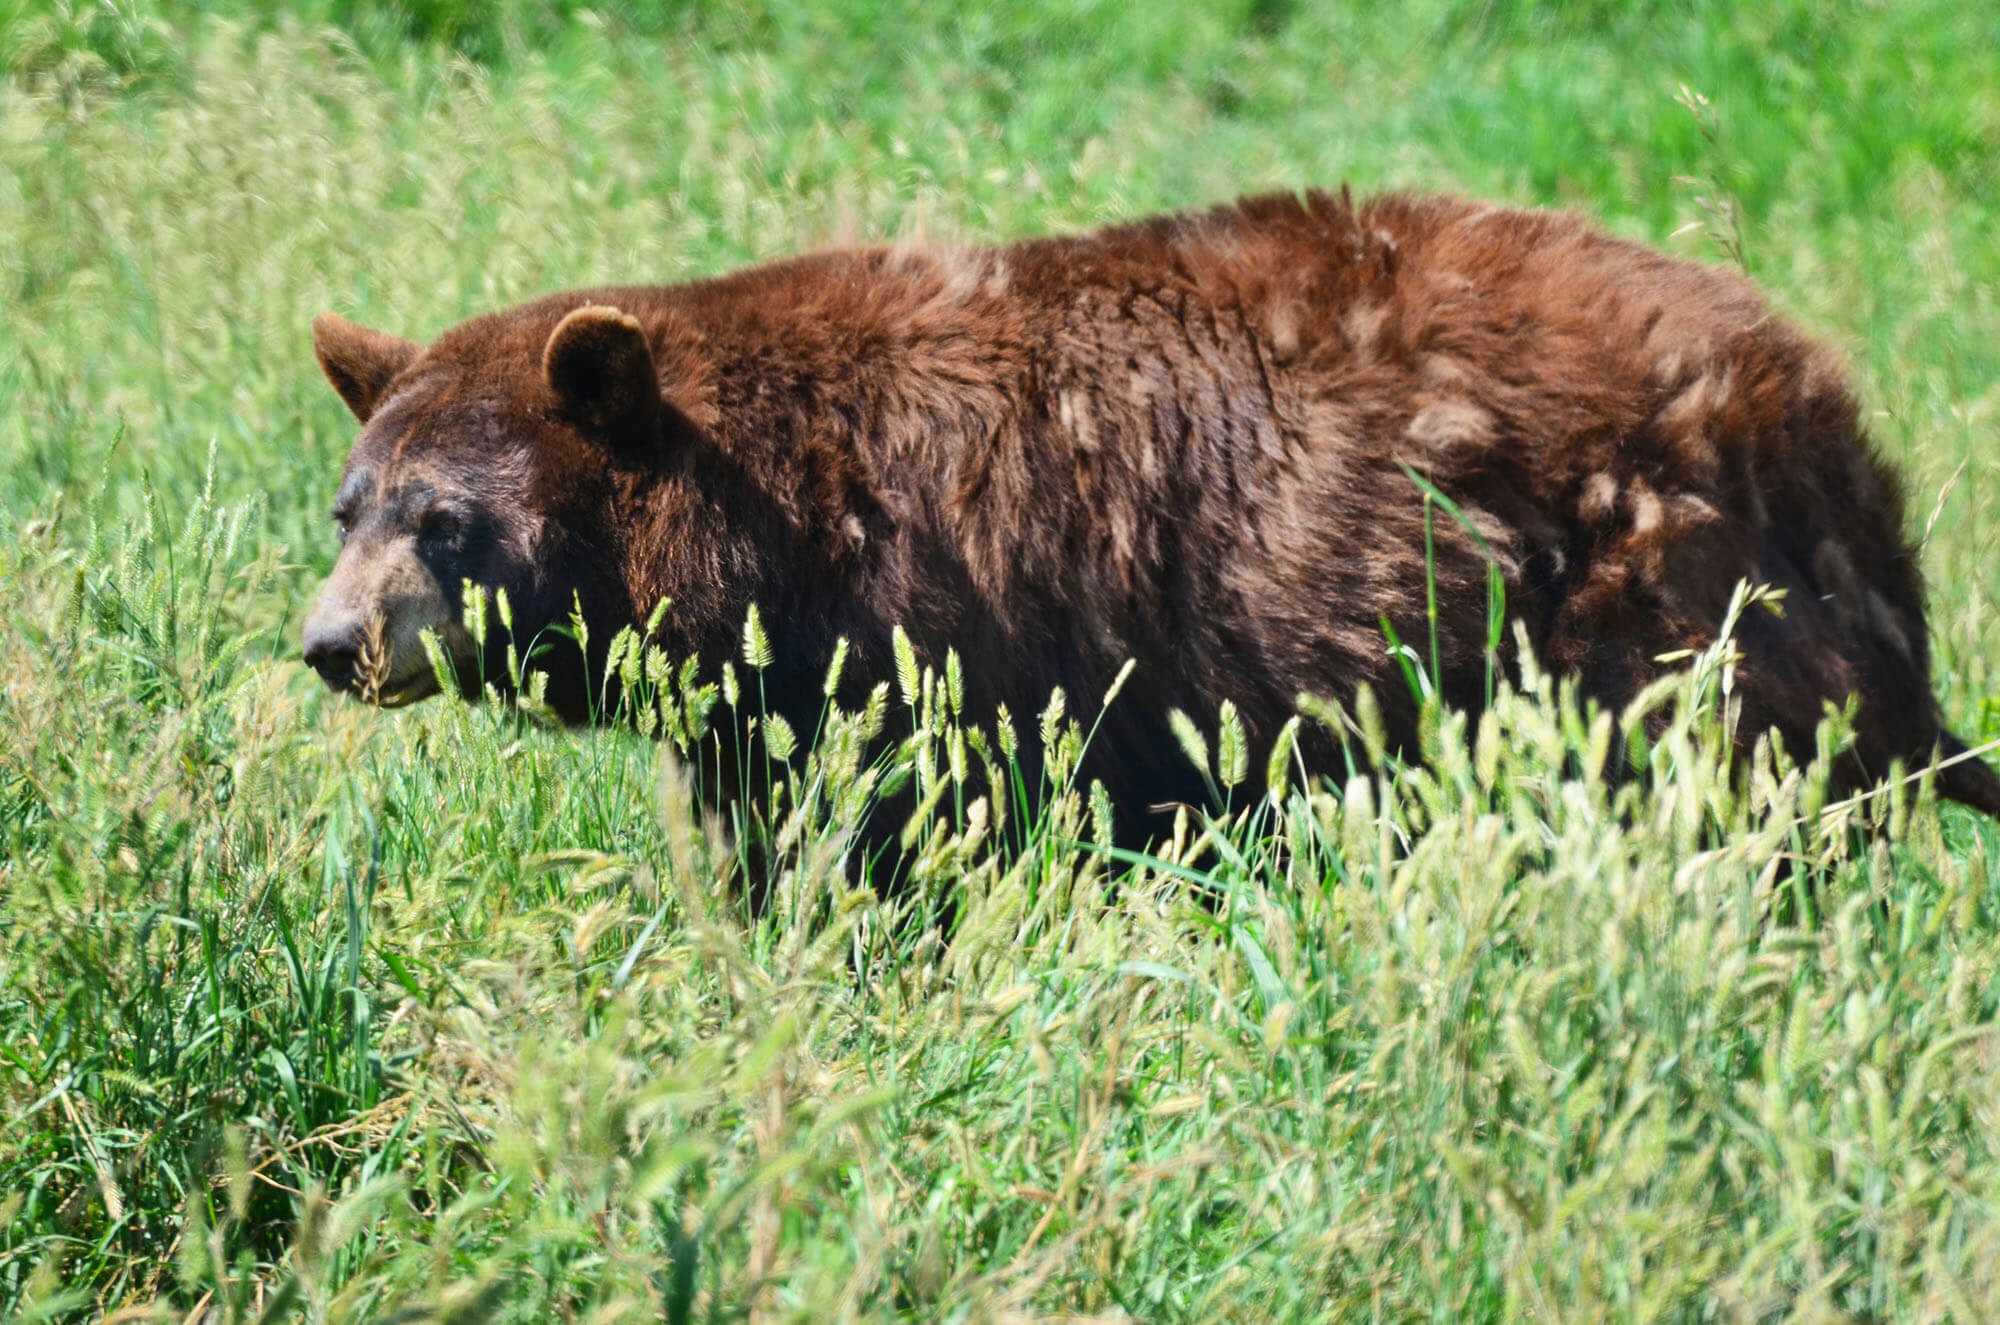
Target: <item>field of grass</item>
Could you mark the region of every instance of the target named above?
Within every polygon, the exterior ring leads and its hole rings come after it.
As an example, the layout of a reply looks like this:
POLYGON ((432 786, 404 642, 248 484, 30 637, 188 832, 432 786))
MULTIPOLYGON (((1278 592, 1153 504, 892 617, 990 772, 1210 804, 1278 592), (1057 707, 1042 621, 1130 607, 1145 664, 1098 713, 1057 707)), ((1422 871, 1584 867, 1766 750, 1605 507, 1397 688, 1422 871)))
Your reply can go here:
MULTIPOLYGON (((1717 755, 1725 657, 1697 659, 1639 779, 1595 778, 1612 732, 1543 686, 1476 720, 1440 716, 1423 766, 1290 773, 1288 796, 1185 831, 1147 862, 1098 850, 1087 787, 1020 824, 953 791, 985 745, 955 727, 952 677, 906 675, 873 714, 835 716, 810 770, 773 809, 787 870, 761 919, 731 893, 729 836, 700 811, 669 748, 631 734, 551 732, 504 706, 433 703, 392 715, 332 701, 296 661, 296 625, 336 549, 326 513, 353 424, 312 363, 306 323, 325 307, 421 340, 474 313, 564 285, 683 279, 846 238, 1020 236, 1305 184, 1441 188, 1588 211, 1617 231, 1748 270, 1853 364, 1880 443, 1908 472, 1930 581, 1939 695, 1968 740, 2000 736, 2000 10, 1949 0, 1846 4, 1213 3, 677 5, 607 15, 563 4, 0 1, 0 1318, 164 1320, 1980 1320, 2000 1315, 2000 834, 1917 784, 1829 816, 1815 775, 1765 767, 1733 793, 1717 755), (932 808, 910 827, 916 881, 894 907, 851 885, 836 852, 871 776, 853 766, 854 731, 880 722, 932 808), (951 897, 952 932, 898 918, 951 897)), ((1222 783, 1247 754, 1204 714, 1222 783)), ((1017 719, 1074 742, 1060 711, 1017 719)))

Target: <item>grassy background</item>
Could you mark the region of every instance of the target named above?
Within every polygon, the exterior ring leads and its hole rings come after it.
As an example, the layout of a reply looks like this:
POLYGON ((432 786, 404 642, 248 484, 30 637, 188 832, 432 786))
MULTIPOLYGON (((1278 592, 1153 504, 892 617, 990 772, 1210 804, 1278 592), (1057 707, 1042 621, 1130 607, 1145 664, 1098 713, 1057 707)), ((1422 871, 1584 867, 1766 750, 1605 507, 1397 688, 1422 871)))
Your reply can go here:
MULTIPOLYGON (((961 797, 919 825, 920 899, 953 889, 963 916, 949 947, 849 889, 828 854, 868 775, 829 756, 824 783, 793 788, 792 873, 761 923, 729 902, 727 852, 648 741, 546 733, 505 710, 437 704, 390 716, 329 702, 292 659, 297 620, 335 550, 324 511, 353 427, 312 366, 305 325, 323 307, 423 339, 470 314, 563 285, 684 278, 842 238, 1024 235, 1304 184, 1440 188, 1588 210, 1614 229, 1705 260, 1740 259, 1784 308, 1846 351, 1925 537, 1941 696, 1968 738, 2000 735, 2000 473, 2000 12, 1962 3, 1318 6, 1290 3, 654 7, 245 0, 206 7, 0 0, 0 1317, 655 1319, 1987 1318, 2000 1313, 2000 1095, 1994 827, 1903 794, 1870 805, 1877 836, 1818 826, 1816 781, 1774 770, 1736 797, 1716 773, 1713 658, 1651 762, 1651 794, 1565 778, 1608 734, 1544 695, 1437 738, 1432 765, 1295 793, 1133 870, 1089 849, 1088 789, 1058 803, 1028 852, 998 853, 961 797)), ((915 680, 881 714, 923 785, 947 788, 962 741, 937 685, 915 680)))

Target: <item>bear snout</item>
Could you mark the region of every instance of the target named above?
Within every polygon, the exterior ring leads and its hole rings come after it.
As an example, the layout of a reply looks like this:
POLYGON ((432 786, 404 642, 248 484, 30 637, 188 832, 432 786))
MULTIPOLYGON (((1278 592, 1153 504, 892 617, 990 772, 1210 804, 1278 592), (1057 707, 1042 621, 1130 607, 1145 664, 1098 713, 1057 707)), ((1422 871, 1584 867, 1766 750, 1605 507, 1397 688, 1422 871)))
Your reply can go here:
POLYGON ((303 640, 305 663, 316 671, 329 688, 338 691, 352 689, 359 680, 364 639, 361 623, 357 618, 315 614, 306 624, 303 640))

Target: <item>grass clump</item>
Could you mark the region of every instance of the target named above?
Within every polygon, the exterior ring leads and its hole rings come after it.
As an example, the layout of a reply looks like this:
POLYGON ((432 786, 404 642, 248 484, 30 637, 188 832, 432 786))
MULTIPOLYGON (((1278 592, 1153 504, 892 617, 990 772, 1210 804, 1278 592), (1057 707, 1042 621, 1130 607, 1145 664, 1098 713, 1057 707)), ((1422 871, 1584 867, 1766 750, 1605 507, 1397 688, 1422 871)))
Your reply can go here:
POLYGON ((524 709, 437 703, 389 716, 330 701, 293 661, 298 614, 333 552, 323 510, 352 428, 312 368, 305 326, 326 305, 415 337, 550 287, 690 276, 844 235, 1029 233, 1292 184, 1420 185, 1585 207, 1626 233, 1747 265, 1790 312, 1842 338, 1923 520, 1944 709, 1969 737, 1999 736, 1990 436, 1997 399, 1995 21, 1973 6, 1678 8, 1669 16, 1439 3, 1364 13, 1261 3, 1174 11, 998 4, 942 16, 901 4, 532 18, 528 9, 69 6, 0 2, 0 763, 0 1317, 28 1319, 693 1319, 1964 1318, 1996 1314, 1995 829, 1912 785, 1829 811, 1821 778, 1774 753, 1725 777, 1725 649, 1655 696, 1662 725, 1588 711, 1535 675, 1476 719, 1434 714, 1420 759, 1376 761, 1366 705, 1340 716, 1356 765, 1308 771, 1203 713, 1183 725, 1224 806, 1141 856, 1108 845, 1102 796, 1075 769, 1094 695, 981 732, 961 720, 978 667, 906 665, 873 703, 810 731, 754 730, 782 767, 735 821, 709 815, 699 728, 756 712, 757 622, 729 685, 626 651, 665 735, 547 732, 524 709), (886 828, 909 863, 909 888, 887 900, 856 884, 844 858, 886 828), (989 797, 1031 728, 1058 748, 1043 796, 989 797), (774 888, 762 914, 741 903, 745 830, 767 842, 774 888), (1247 770, 1276 760, 1283 794, 1244 805, 1247 770))

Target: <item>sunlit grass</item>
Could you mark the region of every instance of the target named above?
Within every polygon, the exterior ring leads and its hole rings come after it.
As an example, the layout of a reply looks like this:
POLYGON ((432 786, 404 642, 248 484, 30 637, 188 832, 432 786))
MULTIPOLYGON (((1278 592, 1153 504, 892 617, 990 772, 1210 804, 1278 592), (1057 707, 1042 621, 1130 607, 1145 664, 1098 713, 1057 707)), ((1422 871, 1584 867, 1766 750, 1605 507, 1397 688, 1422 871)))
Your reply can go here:
MULTIPOLYGON (((1993 435, 2000 404, 2000 23, 1971 6, 1689 8, 1650 22, 1602 8, 994 7, 945 18, 902 4, 614 20, 323 3, 330 30, 251 3, 218 18, 0 1, 0 1312, 0 1316, 612 1319, 1980 1318, 1999 1313, 1995 829, 1912 785, 1829 815, 1815 774, 1769 759, 1734 787, 1721 770, 1723 650, 1657 698, 1675 715, 1622 779, 1598 776, 1629 716, 1582 713, 1549 680, 1473 719, 1438 714, 1422 761, 1370 773, 1286 766, 1284 798, 1246 805, 1224 715, 1190 714, 1189 737, 1231 808, 1139 857, 1106 846, 1091 787, 1065 782, 1093 695, 1013 722, 1067 743, 1052 796, 982 799, 1012 777, 1003 733, 966 731, 953 697, 982 678, 907 666, 868 711, 790 735, 794 773, 750 814, 777 868, 767 912, 743 907, 739 829, 692 794, 700 753, 627 732, 559 733, 510 706, 433 703, 390 716, 331 701, 293 660, 298 616, 334 549, 324 513, 352 425, 311 364, 306 323, 325 306, 414 337, 551 287, 692 276, 846 237, 1028 234, 1304 183, 1438 187, 1586 209, 1616 229, 1710 261, 1732 256, 1851 359, 1880 442, 1911 477, 1948 718, 1972 740, 2000 735, 1993 435), (911 788, 906 889, 885 902, 843 860, 884 782, 911 788), (859 761, 869 726, 891 739, 884 763, 859 761)), ((1372 740, 1365 704, 1346 716, 1360 766, 1372 740)))

